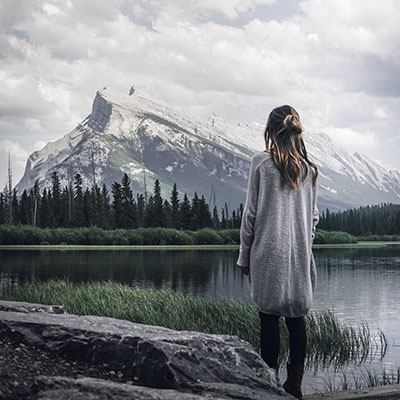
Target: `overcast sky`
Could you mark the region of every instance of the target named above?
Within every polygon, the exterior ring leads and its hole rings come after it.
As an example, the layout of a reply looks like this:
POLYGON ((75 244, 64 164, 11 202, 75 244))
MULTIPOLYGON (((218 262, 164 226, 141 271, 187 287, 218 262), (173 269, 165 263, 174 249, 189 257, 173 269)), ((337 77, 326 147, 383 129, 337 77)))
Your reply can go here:
POLYGON ((7 180, 7 153, 11 150, 14 186, 22 176, 29 153, 68 133, 89 114, 96 91, 106 86, 128 92, 132 83, 145 86, 156 95, 187 110, 204 122, 212 111, 221 112, 236 122, 265 121, 272 107, 289 103, 299 111, 305 128, 313 132, 325 132, 338 144, 350 151, 363 153, 386 167, 400 169, 400 0, 72 0, 0 0, 0 73, 1 83, 0 106, 0 182, 2 190, 7 180))

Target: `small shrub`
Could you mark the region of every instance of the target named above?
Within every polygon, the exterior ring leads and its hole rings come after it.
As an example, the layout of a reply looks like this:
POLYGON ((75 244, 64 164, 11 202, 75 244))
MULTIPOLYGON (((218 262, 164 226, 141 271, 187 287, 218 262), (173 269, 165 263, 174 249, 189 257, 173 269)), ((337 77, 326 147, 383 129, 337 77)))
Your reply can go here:
POLYGON ((111 244, 114 245, 129 245, 129 238, 127 237, 126 230, 124 229, 115 229, 111 231, 110 232, 111 244))
POLYGON ((92 226, 86 229, 86 238, 87 244, 94 245, 103 245, 107 244, 108 240, 108 236, 106 231, 96 226, 92 226))
POLYGON ((127 231, 127 237, 130 245, 143 245, 143 234, 137 229, 130 229, 128 230, 127 231))
POLYGON ((21 228, 20 226, 4 226, 2 230, 3 230, 2 239, 2 244, 9 245, 20 245, 25 244, 25 234, 21 228))
POLYGON ((205 228, 194 232, 193 236, 193 240, 194 244, 206 245, 211 244, 221 245, 225 243, 222 237, 215 231, 209 228, 205 228))
POLYGON ((224 229, 226 230, 221 230, 216 233, 222 237, 224 245, 225 244, 240 244, 240 229, 224 229))
POLYGON ((163 231, 163 244, 172 245, 188 245, 193 244, 193 241, 191 236, 184 232, 180 231, 176 229, 168 228, 164 228, 163 231))
POLYGON ((315 234, 314 244, 346 244, 357 243, 356 237, 346 232, 337 231, 333 231, 317 230, 315 234))

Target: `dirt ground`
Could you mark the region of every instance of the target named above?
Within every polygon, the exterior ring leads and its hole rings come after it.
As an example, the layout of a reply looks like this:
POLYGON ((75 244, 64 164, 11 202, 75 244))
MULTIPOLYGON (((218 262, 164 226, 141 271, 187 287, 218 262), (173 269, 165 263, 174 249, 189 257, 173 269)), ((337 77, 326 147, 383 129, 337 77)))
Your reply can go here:
POLYGON ((126 376, 120 371, 114 371, 106 363, 100 366, 96 366, 83 362, 70 361, 56 354, 50 354, 32 346, 26 346, 21 343, 16 343, 4 337, 0 337, 0 399, 16 400, 21 399, 31 399, 35 392, 34 381, 34 377, 38 375, 59 376, 72 377, 76 378, 85 376, 104 379, 118 382, 131 383, 130 378, 126 376))

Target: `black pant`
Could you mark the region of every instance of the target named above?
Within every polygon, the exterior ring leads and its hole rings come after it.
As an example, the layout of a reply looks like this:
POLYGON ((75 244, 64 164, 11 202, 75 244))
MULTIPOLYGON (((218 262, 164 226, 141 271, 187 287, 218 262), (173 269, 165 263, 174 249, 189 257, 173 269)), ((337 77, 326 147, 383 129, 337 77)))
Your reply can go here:
MULTIPOLYGON (((264 313, 259 310, 260 324, 260 340, 261 356, 263 359, 270 367, 278 365, 278 358, 280 346, 279 321, 279 316, 264 313)), ((294 318, 285 317, 285 322, 289 332, 289 341, 290 345, 289 362, 293 365, 304 365, 305 356, 306 354, 307 338, 304 317, 294 318)))

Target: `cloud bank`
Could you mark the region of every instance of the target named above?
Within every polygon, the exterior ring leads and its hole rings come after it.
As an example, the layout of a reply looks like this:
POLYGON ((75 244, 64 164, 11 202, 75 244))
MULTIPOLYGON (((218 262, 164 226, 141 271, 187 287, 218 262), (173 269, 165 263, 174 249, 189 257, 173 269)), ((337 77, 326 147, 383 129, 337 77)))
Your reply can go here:
POLYGON ((264 121, 273 107, 283 104, 291 104, 299 111, 306 129, 317 132, 327 132, 335 142, 351 151, 363 152, 371 158, 400 169, 400 161, 397 154, 400 96, 400 25, 398 19, 400 4, 397 0, 307 0, 295 2, 291 0, 72 0, 23 0, 17 1, 3 0, 0 4, 0 76, 3 90, 0 99, 0 184, 7 181, 7 151, 11 148, 15 183, 22 176, 26 158, 37 146, 65 135, 89 113, 95 92, 106 85, 125 91, 134 83, 146 86, 155 94, 187 110, 203 121, 213 111, 223 113, 236 122, 264 121))

